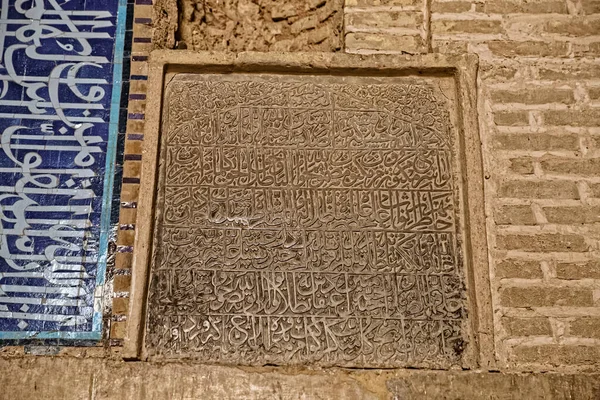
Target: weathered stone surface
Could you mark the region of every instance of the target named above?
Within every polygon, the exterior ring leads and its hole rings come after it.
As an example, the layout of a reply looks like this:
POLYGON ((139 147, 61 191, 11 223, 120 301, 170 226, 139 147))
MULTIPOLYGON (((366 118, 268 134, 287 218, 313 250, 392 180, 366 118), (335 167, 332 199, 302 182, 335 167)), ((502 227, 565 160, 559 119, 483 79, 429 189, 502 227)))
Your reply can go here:
POLYGON ((88 359, 57 357, 28 357, 26 358, 0 359, 0 369, 12 372, 0 374, 0 386, 9 399, 164 400, 178 399, 195 400, 253 400, 276 399, 287 400, 310 399, 336 400, 443 399, 475 400, 486 399, 508 400, 517 399, 537 400, 596 399, 600 397, 600 376, 596 374, 576 374, 542 373, 535 374, 441 371, 398 370, 394 371, 372 370, 368 371, 287 369, 281 368, 265 368, 245 369, 202 365, 173 363, 159 364, 147 362, 121 362, 95 358, 88 359))
POLYGON ((500 289, 501 304, 510 307, 536 307, 563 306, 590 307, 594 305, 593 292, 591 289, 583 288, 572 289, 567 287, 540 287, 531 286, 527 287, 511 287, 500 289))
POLYGON ((175 33, 178 27, 178 9, 176 1, 168 0, 157 0, 153 2, 153 34, 152 40, 154 48, 173 48, 175 45, 175 33))
POLYGON ((454 400, 477 399, 486 399, 509 400, 515 399, 544 400, 591 399, 600 397, 600 384, 596 375, 534 374, 523 374, 479 373, 475 372, 466 374, 454 373, 437 373, 427 374, 425 379, 415 379, 415 376, 408 376, 388 381, 387 386, 393 395, 392 399, 410 399, 414 398, 454 400))
POLYGON ((346 366, 449 366, 459 364, 467 341, 461 252, 457 234, 461 228, 456 197, 455 144, 448 104, 435 79, 334 77, 266 75, 181 75, 167 85, 153 261, 152 266, 146 343, 149 355, 155 359, 189 357, 203 361, 252 365, 305 363, 346 366))
POLYGON ((490 0, 485 2, 484 9, 486 13, 512 14, 513 13, 529 13, 533 14, 548 13, 560 13, 567 14, 567 7, 565 1, 550 0, 540 1, 536 0, 527 2, 515 0, 490 0))
POLYGON ((588 261, 590 262, 572 263, 557 263, 556 270, 557 278, 562 279, 570 280, 585 279, 600 279, 600 263, 596 261, 588 261))
POLYGON ((401 35, 393 33, 386 33, 351 32, 346 35, 345 40, 345 45, 347 50, 352 51, 357 49, 383 51, 389 51, 393 49, 398 49, 406 53, 413 54, 423 52, 424 44, 421 35, 417 34, 411 35, 401 35))
POLYGON ((544 360, 547 364, 555 366, 586 365, 591 365, 590 370, 594 371, 598 371, 600 356, 600 350, 597 346, 582 344, 548 344, 546 345, 520 345, 515 347, 513 355, 514 359, 524 362, 528 362, 539 363, 539 360, 544 360))
POLYGON ((569 181, 538 181, 522 180, 520 181, 507 181, 500 187, 498 193, 500 197, 513 198, 532 198, 543 199, 547 198, 564 199, 579 199, 579 194, 576 183, 569 181))
POLYGON ((502 321, 507 333, 512 336, 548 336, 552 334, 551 324, 548 318, 539 317, 537 318, 513 318, 505 317, 502 321))
POLYGON ((569 330, 571 335, 575 336, 593 338, 600 339, 600 318, 588 317, 590 318, 579 318, 571 322, 569 330))
POLYGON ((521 260, 507 259, 497 263, 496 266, 496 278, 500 279, 507 278, 535 279, 539 279, 543 277, 539 262, 535 261, 525 261, 521 260))
POLYGON ((179 2, 179 27, 177 34, 181 47, 195 50, 256 51, 337 51, 342 48, 343 0, 305 0, 283 1, 261 0, 186 0, 179 2))
POLYGON ((496 224, 503 225, 533 225, 537 223, 535 219, 530 205, 519 205, 517 206, 502 206, 497 209, 495 213, 495 218, 496 224))
POLYGON ((584 236, 573 234, 544 234, 537 235, 515 234, 498 235, 497 240, 497 245, 499 249, 513 250, 518 249, 525 251, 536 251, 541 252, 562 251, 567 252, 569 251, 580 252, 588 250, 589 246, 586 242, 584 236))
POLYGON ((531 158, 514 158, 509 160, 510 162, 510 170, 518 174, 529 175, 534 174, 534 166, 531 158))
POLYGON ((311 371, 260 369, 247 371, 237 368, 170 363, 164 365, 142 362, 119 362, 98 358, 81 359, 71 358, 30 357, 26 359, 0 359, 0 365, 4 371, 10 370, 12 374, 0 374, 0 384, 8 398, 0 395, 2 399, 134 400, 161 400, 184 399, 210 400, 319 399, 347 399, 376 400, 382 398, 356 380, 350 378, 344 373, 332 371, 327 372, 311 371))
POLYGON ((499 149, 508 150, 530 150, 534 151, 547 150, 569 150, 574 151, 579 150, 579 141, 576 135, 563 132, 559 132, 555 134, 545 134, 541 133, 529 134, 499 134, 495 136, 496 145, 499 149))

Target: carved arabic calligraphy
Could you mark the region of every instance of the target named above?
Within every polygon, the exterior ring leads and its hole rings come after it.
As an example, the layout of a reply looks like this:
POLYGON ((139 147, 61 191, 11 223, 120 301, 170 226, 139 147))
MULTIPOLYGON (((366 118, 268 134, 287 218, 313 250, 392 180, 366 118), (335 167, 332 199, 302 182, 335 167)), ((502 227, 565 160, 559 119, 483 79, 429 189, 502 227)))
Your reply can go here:
POLYGON ((258 365, 306 363, 347 366, 448 365, 459 362, 464 339, 464 291, 459 252, 455 182, 453 174, 453 144, 447 105, 437 98, 431 84, 413 82, 344 83, 341 78, 224 77, 208 76, 175 80, 168 87, 168 109, 163 134, 161 174, 152 274, 147 341, 150 353, 157 357, 192 357, 203 361, 258 365))

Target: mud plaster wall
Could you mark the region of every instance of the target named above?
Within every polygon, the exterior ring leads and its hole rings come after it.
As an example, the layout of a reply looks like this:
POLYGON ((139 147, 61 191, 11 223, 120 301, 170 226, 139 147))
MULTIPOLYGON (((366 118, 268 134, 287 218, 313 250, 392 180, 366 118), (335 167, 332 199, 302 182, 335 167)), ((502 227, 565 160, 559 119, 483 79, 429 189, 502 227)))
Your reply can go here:
POLYGON ((593 0, 474 0, 346 0, 343 9, 339 2, 280 1, 198 2, 181 1, 179 5, 163 0, 155 6, 155 47, 240 51, 245 50, 285 50, 344 51, 354 53, 420 53, 477 54, 480 61, 478 84, 479 119, 484 161, 487 222, 494 319, 495 355, 498 367, 516 369, 597 369, 600 359, 600 118, 600 69, 596 61, 600 53, 600 2, 593 0), (310 44, 307 38, 323 28, 335 33, 319 44, 310 44))
POLYGON ((184 48, 196 50, 241 51, 339 51, 342 47, 343 0, 301 0, 287 1, 265 0, 179 0, 176 4, 174 1, 160 0, 155 4, 155 28, 154 43, 157 48, 184 48))

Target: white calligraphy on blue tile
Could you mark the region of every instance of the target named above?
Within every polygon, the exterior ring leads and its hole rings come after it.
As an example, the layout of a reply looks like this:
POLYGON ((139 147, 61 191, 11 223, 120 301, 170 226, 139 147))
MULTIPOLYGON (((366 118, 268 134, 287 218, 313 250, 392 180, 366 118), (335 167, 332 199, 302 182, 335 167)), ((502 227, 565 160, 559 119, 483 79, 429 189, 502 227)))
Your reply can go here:
MULTIPOLYGON (((107 32, 81 32, 70 18, 73 12, 65 12, 56 1, 52 0, 16 0, 15 9, 26 17, 19 28, 12 32, 6 32, 6 24, 2 24, 0 32, 0 49, 3 49, 2 67, 6 69, 8 75, 0 75, 0 80, 3 86, 0 92, 0 100, 5 97, 9 83, 17 83, 25 89, 29 100, 23 101, 5 100, 0 104, 27 107, 28 112, 14 115, 7 115, 0 113, 0 118, 10 118, 60 120, 72 127, 81 122, 103 122, 102 118, 82 116, 66 116, 64 111, 71 109, 103 109, 102 101, 106 91, 100 86, 110 83, 104 79, 87 79, 77 77, 82 68, 101 68, 110 61, 104 56, 93 56, 93 50, 88 39, 111 39, 107 32), (48 75, 41 76, 21 75, 15 70, 14 59, 23 51, 28 58, 34 60, 60 62, 48 75), (63 84, 83 102, 81 103, 62 103, 58 97, 63 84), (44 46, 45 41, 54 41, 62 52, 53 54, 37 51, 41 49, 47 50, 48 46, 44 46), (19 42, 5 47, 5 39, 9 36, 14 36, 19 42), (86 88, 87 94, 78 85, 94 85, 86 88), (52 6, 51 10, 45 10, 45 1, 52 6), (55 115, 45 115, 49 109, 53 109, 55 115), (61 19, 50 19, 43 16, 59 16, 61 19), (24 8, 26 4, 32 5, 29 9, 24 8), (47 97, 39 93, 47 93, 47 97)), ((2 0, 1 20, 20 25, 13 20, 6 20, 10 0, 2 0)), ((106 26, 110 21, 93 20, 85 22, 93 29, 106 26)), ((85 12, 86 17, 101 18, 109 17, 110 13, 104 11, 94 12, 85 12)))
POLYGON ((96 239, 90 236, 92 202, 98 196, 90 186, 98 171, 94 154, 102 153, 102 137, 91 133, 96 124, 107 122, 102 112, 107 104, 105 87, 111 83, 101 77, 90 77, 90 69, 101 71, 110 61, 107 57, 96 54, 89 40, 113 40, 109 34, 98 29, 112 26, 111 13, 106 11, 65 11, 56 0, 15 0, 14 9, 23 18, 9 18, 10 0, 3 0, 0 15, 0 69, 6 72, 0 75, 0 110, 0 118, 24 121, 40 121, 39 125, 17 124, 4 128, 0 134, 0 157, 12 161, 11 165, 0 164, 0 174, 16 177, 8 186, 0 180, 0 257, 11 270, 0 271, 0 281, 9 282, 0 284, 0 318, 19 320, 19 329, 26 329, 30 320, 58 322, 62 327, 89 323, 93 310, 93 293, 88 284, 90 277, 86 265, 97 263, 96 239), (29 73, 22 68, 23 58, 53 65, 50 69, 29 73), (68 168, 49 164, 43 157, 57 154, 72 161, 68 168), (58 307, 36 312, 27 312, 31 306, 58 307), (61 307, 77 307, 77 313, 61 313, 61 307), (10 96, 16 86, 24 95, 19 99, 10 96), (54 200, 54 205, 40 200, 41 195, 54 200), (7 306, 21 305, 18 312, 7 306))

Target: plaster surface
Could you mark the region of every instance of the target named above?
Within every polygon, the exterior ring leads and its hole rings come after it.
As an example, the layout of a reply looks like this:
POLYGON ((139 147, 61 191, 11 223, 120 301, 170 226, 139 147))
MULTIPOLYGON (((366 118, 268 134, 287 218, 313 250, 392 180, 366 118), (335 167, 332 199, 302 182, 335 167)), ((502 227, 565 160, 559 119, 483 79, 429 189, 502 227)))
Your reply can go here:
POLYGON ((592 374, 528 373, 496 373, 469 371, 367 370, 362 371, 338 369, 239 368, 183 363, 125 362, 96 358, 40 357, 22 357, 10 359, 0 359, 0 369, 13 373, 0 375, 0 384, 6 399, 34 399, 43 398, 104 400, 133 400, 194 399, 202 400, 253 399, 319 399, 330 400, 459 399, 463 400, 489 398, 502 400, 523 399, 539 400, 596 399, 600 396, 600 376, 592 374))

